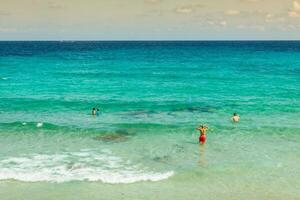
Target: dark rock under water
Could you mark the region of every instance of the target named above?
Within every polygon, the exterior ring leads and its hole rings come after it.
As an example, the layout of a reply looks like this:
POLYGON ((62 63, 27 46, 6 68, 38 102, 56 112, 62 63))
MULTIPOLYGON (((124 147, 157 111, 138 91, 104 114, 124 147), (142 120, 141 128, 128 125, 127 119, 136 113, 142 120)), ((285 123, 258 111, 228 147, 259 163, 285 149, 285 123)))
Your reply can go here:
POLYGON ((125 129, 119 129, 114 132, 106 133, 99 135, 93 138, 96 140, 107 142, 122 142, 128 140, 130 136, 134 135, 134 133, 129 131, 125 129))
POLYGON ((93 138, 96 140, 107 142, 120 142, 125 141, 129 138, 127 136, 115 134, 108 134, 104 135, 100 135, 93 138))
POLYGON ((130 135, 133 134, 128 131, 129 130, 124 129, 119 129, 115 131, 115 134, 122 135, 130 135))
POLYGON ((206 106, 200 107, 202 106, 193 106, 189 107, 177 108, 173 109, 173 111, 180 111, 195 112, 207 112, 211 113, 215 112, 216 108, 214 107, 206 106))
POLYGON ((160 162, 167 162, 169 160, 170 156, 166 155, 162 155, 164 156, 156 156, 152 159, 155 161, 160 162))

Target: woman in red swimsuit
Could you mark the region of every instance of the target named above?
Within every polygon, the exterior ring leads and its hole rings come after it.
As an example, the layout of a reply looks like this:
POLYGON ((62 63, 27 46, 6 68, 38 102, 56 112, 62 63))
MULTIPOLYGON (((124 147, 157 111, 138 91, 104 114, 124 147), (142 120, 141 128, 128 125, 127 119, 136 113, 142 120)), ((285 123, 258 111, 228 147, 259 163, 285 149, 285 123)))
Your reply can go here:
POLYGON ((206 141, 206 132, 208 129, 208 127, 203 125, 202 125, 198 128, 196 129, 199 130, 200 134, 199 139, 199 143, 204 144, 206 141))

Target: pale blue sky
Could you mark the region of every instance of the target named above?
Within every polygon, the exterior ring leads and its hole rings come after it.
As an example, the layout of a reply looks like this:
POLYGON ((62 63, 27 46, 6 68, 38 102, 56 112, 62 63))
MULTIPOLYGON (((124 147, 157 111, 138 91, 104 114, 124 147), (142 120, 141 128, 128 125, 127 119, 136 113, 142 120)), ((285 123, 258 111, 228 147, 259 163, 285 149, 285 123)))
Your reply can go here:
POLYGON ((257 40, 261 39, 274 40, 300 40, 300 0, 0 0, 0 40, 257 40))

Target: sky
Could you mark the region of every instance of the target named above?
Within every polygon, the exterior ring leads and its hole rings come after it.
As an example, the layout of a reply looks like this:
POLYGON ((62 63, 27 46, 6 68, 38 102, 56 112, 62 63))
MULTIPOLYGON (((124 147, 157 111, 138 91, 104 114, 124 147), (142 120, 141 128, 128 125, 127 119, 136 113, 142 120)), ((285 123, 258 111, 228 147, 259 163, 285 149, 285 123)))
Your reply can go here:
POLYGON ((0 40, 300 40, 300 0, 0 0, 0 40))

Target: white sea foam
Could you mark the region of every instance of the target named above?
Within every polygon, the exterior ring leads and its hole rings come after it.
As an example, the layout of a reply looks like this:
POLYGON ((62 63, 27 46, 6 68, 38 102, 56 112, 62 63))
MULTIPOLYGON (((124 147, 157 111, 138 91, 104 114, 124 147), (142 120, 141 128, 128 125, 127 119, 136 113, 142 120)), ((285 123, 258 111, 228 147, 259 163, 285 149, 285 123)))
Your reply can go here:
POLYGON ((134 165, 130 162, 119 157, 114 156, 111 152, 107 151, 97 152, 89 151, 83 150, 85 151, 59 154, 34 154, 21 157, 11 157, 1 160, 0 161, 0 180, 13 179, 28 182, 46 181, 53 182, 84 181, 101 181, 105 183, 115 184, 122 183, 131 183, 143 181, 159 181, 168 178, 174 174, 174 171, 161 172, 157 172, 149 170, 145 167, 141 167, 140 165, 134 165))
POLYGON ((35 125, 38 127, 42 127, 43 125, 43 123, 41 122, 39 122, 35 125))

